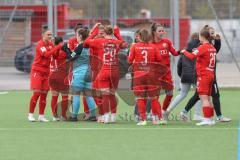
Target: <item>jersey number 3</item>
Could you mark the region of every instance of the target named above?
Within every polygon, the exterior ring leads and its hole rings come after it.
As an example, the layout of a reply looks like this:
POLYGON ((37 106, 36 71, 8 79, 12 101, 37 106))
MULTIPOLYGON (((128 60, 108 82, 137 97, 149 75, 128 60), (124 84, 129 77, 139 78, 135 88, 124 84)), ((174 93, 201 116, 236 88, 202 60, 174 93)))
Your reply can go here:
POLYGON ((141 55, 142 53, 143 59, 144 59, 142 63, 145 64, 149 63, 148 62, 148 52, 146 50, 142 50, 141 55))

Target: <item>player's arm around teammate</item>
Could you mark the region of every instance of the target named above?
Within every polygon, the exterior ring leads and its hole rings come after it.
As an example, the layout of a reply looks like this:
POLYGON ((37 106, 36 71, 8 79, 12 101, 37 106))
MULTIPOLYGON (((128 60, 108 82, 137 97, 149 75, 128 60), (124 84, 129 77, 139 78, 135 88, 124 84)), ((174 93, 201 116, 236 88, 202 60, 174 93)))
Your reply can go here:
POLYGON ((161 109, 160 105, 158 101, 159 91, 159 86, 157 82, 158 76, 156 76, 154 70, 156 66, 155 64, 156 62, 161 60, 160 53, 159 55, 158 50, 154 45, 150 43, 150 36, 149 32, 145 29, 141 29, 139 33, 140 40, 141 41, 131 47, 130 52, 128 59, 129 63, 133 65, 133 88, 135 96, 136 96, 137 102, 138 111, 140 115, 140 121, 136 124, 139 125, 145 125, 147 124, 146 117, 146 104, 148 99, 151 99, 152 103, 151 106, 152 110, 152 114, 153 124, 160 124, 159 118, 160 119, 161 117, 161 109))
MULTIPOLYGON (((75 36, 69 39, 68 45, 71 51, 73 52, 74 50, 78 45, 79 44, 77 39, 78 35, 79 28, 80 29, 85 28, 87 27, 84 27, 81 23, 77 23, 74 28, 75 36)), ((90 118, 89 107, 87 103, 86 97, 84 96, 82 97, 83 103, 84 108, 85 116, 84 120, 88 120, 90 118)), ((70 72, 69 79, 73 78, 72 77, 72 72, 70 72)), ((72 71, 72 68, 71 69, 72 71)), ((70 83, 71 85, 71 82, 70 83)))
MULTIPOLYGON (((67 120, 66 113, 68 105, 68 94, 69 86, 68 81, 69 67, 69 63, 66 62, 67 54, 61 49, 54 54, 52 55, 51 60, 50 67, 49 84, 51 91, 52 95, 51 104, 52 113, 53 117, 53 121, 58 121, 62 118, 63 120, 67 120), (61 116, 59 115, 57 111, 58 111, 57 104, 59 95, 60 93, 62 97, 61 106, 61 116)), ((55 37, 54 42, 55 46, 56 46, 63 41, 62 37, 55 37)))
POLYGON ((214 74, 216 59, 216 50, 212 44, 211 45, 212 39, 211 35, 208 29, 204 28, 200 31, 200 41, 202 45, 199 46, 193 53, 193 54, 186 51, 185 50, 181 51, 185 56, 191 59, 197 59, 196 63, 197 79, 197 91, 202 102, 202 107, 204 118, 201 122, 196 124, 197 125, 214 125, 216 121, 212 120, 212 119, 214 112, 213 106, 211 101, 210 98, 212 89, 212 85, 214 80, 214 74))
POLYGON ((33 89, 33 94, 30 101, 29 110, 28 120, 31 121, 35 121, 34 115, 34 111, 39 98, 39 115, 38 120, 42 122, 48 122, 48 120, 44 117, 44 113, 46 105, 46 100, 47 94, 49 90, 49 85, 48 80, 51 55, 52 55, 61 49, 62 45, 61 43, 58 45, 54 47, 53 43, 52 42, 52 35, 51 31, 45 29, 42 33, 42 39, 37 43, 36 50, 36 54, 32 65, 30 77, 30 87, 32 91, 33 89))
POLYGON ((85 46, 92 48, 93 50, 97 50, 97 52, 93 52, 93 54, 97 55, 102 64, 102 66, 98 75, 97 76, 95 81, 99 82, 98 83, 98 88, 100 89, 101 93, 103 111, 104 115, 102 117, 104 123, 115 122, 116 122, 117 101, 116 100, 115 93, 118 86, 119 78, 119 67, 118 54, 119 50, 124 46, 122 46, 123 42, 122 40, 116 40, 114 37, 114 32, 112 27, 110 26, 105 26, 105 31, 103 35, 104 38, 100 38, 94 39, 95 36, 98 35, 99 30, 98 27, 93 28, 92 33, 85 42, 85 46))
POLYGON ((71 91, 73 95, 73 113, 71 117, 70 116, 70 121, 78 121, 77 117, 80 107, 80 96, 81 94, 86 96, 86 101, 89 108, 90 113, 93 113, 89 115, 88 119, 89 119, 93 120, 95 115, 94 111, 95 109, 95 103, 93 99, 94 98, 89 95, 85 95, 85 91, 90 90, 91 88, 91 84, 89 62, 89 58, 90 54, 89 53, 89 49, 83 47, 83 44, 86 38, 88 37, 89 31, 87 28, 82 28, 78 30, 77 39, 79 44, 78 45, 71 54, 71 59, 73 62, 73 78, 71 86, 71 91))
MULTIPOLYGON (((177 67, 178 73, 179 76, 181 80, 180 85, 180 92, 174 99, 170 104, 166 112, 166 113, 168 116, 187 95, 190 90, 191 86, 194 86, 195 88, 196 82, 195 61, 196 60, 191 60, 185 56, 183 55, 180 56, 177 67)), ((188 43, 186 51, 192 52, 193 49, 198 47, 200 42, 199 41, 199 33, 194 33, 191 35, 191 39, 188 43)), ((196 110, 198 109, 195 110, 195 117, 197 117, 196 115, 201 115, 200 109, 201 111, 201 105, 198 114, 196 114, 196 110)))
MULTIPOLYGON (((216 66, 215 64, 214 81, 212 87, 212 98, 214 109, 216 113, 217 119, 220 122, 228 122, 232 120, 222 115, 221 111, 220 96, 220 95, 217 83, 216 74, 216 66)), ((180 114, 180 118, 183 120, 187 120, 188 119, 188 115, 187 114, 190 110, 195 104, 197 102, 200 100, 197 90, 196 90, 193 96, 191 97, 186 106, 180 114)), ((210 27, 207 24, 204 28, 208 29, 211 35, 213 40, 214 46, 217 52, 218 53, 221 47, 221 40, 219 35, 217 34, 215 34, 215 32, 214 28, 210 27)), ((194 114, 194 116, 193 120, 201 120, 202 117, 198 115, 194 114)), ((197 103, 196 106, 197 108, 196 107, 195 114, 197 109, 198 110, 199 110, 199 103, 197 103)))
POLYGON ((151 27, 152 39, 153 42, 159 50, 160 54, 162 58, 162 64, 166 65, 168 67, 169 71, 162 79, 167 86, 162 85, 162 89, 164 89, 166 94, 163 104, 162 108, 163 112, 163 119, 166 120, 167 120, 167 115, 165 111, 166 111, 170 103, 173 96, 173 89, 174 87, 171 73, 170 60, 170 53, 174 56, 178 56, 179 54, 174 48, 172 43, 169 39, 165 38, 164 37, 164 36, 166 33, 163 27, 159 24, 153 23, 151 27))

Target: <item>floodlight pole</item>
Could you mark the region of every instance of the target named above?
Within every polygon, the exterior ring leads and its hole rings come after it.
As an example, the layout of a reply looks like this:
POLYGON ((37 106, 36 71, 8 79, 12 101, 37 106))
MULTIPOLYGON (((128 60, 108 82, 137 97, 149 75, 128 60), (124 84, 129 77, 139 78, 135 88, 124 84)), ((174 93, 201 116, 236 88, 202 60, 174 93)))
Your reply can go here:
POLYGON ((53 32, 54 30, 53 34, 55 38, 57 35, 57 31, 58 29, 57 26, 58 28, 57 23, 58 23, 57 16, 58 14, 57 7, 58 9, 57 4, 57 0, 54 0, 54 23, 53 32))
POLYGON ((176 49, 179 49, 180 48, 179 35, 179 30, 180 32, 179 27, 179 1, 177 0, 173 0, 173 8, 175 9, 173 9, 174 25, 174 45, 176 49))
MULTIPOLYGON (((171 1, 173 4, 172 10, 173 12, 173 40, 175 49, 179 50, 180 48, 180 38, 179 34, 180 30, 179 29, 179 1, 177 0, 171 0, 171 1)), ((174 57, 170 58, 172 59, 173 64, 171 68, 173 72, 173 75, 175 82, 174 82, 176 87, 177 88, 181 87, 179 85, 180 83, 180 79, 177 74, 177 65, 178 57, 174 57)))
POLYGON ((47 19, 48 17, 48 28, 53 34, 53 0, 48 0, 47 3, 48 1, 47 6, 48 12, 47 17, 48 15, 47 19))
POLYGON ((110 20, 111 26, 115 26, 117 24, 116 20, 117 22, 117 1, 115 0, 110 0, 110 20))

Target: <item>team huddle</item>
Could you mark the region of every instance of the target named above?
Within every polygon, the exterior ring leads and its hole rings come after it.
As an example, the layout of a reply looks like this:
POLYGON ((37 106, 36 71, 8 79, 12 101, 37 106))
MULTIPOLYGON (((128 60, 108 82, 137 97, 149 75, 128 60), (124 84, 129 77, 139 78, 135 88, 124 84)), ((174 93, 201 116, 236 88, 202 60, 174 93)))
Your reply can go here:
MULTIPOLYGON (((55 37, 54 42, 52 39, 52 32, 45 28, 42 33, 42 38, 37 44, 35 57, 32 67, 30 77, 30 86, 33 93, 30 102, 28 120, 32 122, 37 120, 34 117, 34 111, 37 103, 39 100, 39 114, 38 121, 44 122, 48 122, 44 115, 48 91, 51 90, 52 95, 51 102, 53 121, 67 120, 68 121, 78 121, 78 117, 80 106, 80 98, 82 95, 85 116, 83 120, 94 121, 105 124, 110 123, 115 123, 117 119, 117 107, 116 93, 120 79, 119 62, 119 50, 129 47, 121 36, 119 27, 104 26, 98 22, 91 30, 81 24, 77 24, 74 29, 76 36, 68 40, 68 43, 64 43, 62 37, 55 37), (60 94, 62 96, 61 107, 61 113, 58 113, 58 98, 60 94), (71 116, 66 115, 69 108, 69 99, 72 99, 71 110, 71 116)), ((180 114, 180 118, 185 121, 188 120, 188 112, 200 98, 201 102, 200 105, 196 105, 195 120, 201 121, 195 125, 214 125, 215 121, 213 120, 214 108, 219 122, 228 122, 232 120, 225 117, 221 113, 219 97, 219 91, 217 86, 215 70, 216 70, 216 53, 219 51, 221 43, 219 35, 215 35, 213 27, 204 26, 199 33, 194 33, 186 48, 178 51, 174 49, 172 42, 168 39, 164 37, 166 33, 163 27, 159 24, 153 23, 150 28, 143 28, 136 31, 135 36, 135 43, 131 44, 128 55, 128 60, 130 76, 132 80, 131 90, 133 91, 136 104, 134 113, 137 121, 137 125, 147 125, 148 120, 151 120, 153 125, 167 124, 168 117, 172 111, 186 96, 191 87, 196 87, 196 92, 193 97, 189 100, 188 104, 180 114), (179 95, 172 101, 174 87, 172 77, 170 55, 176 56, 180 56, 178 64, 178 73, 181 79, 181 90, 179 95), (165 97, 162 105, 159 101, 160 91, 165 91, 165 97), (201 117, 201 110, 202 109, 203 117, 201 117)))

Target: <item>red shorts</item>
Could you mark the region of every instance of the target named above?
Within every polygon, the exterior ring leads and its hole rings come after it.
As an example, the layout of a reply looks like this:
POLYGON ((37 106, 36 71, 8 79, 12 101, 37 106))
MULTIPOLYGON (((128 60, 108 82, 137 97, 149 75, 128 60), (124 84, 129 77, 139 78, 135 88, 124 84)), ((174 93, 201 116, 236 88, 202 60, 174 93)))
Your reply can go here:
POLYGON ((160 91, 158 86, 151 86, 143 85, 141 86, 137 86, 133 87, 134 93, 135 96, 138 97, 146 98, 150 97, 154 97, 159 96, 160 91))
POLYGON ((202 76, 198 76, 197 79, 197 91, 199 95, 206 95, 211 96, 212 86, 214 79, 214 75, 206 75, 202 76))
POLYGON ((107 88, 110 89, 115 89, 115 91, 118 87, 119 79, 119 72, 117 69, 116 71, 110 70, 101 70, 97 77, 95 81, 99 82, 98 83, 98 88, 101 89, 107 88))
POLYGON ((161 88, 165 90, 173 90, 174 88, 172 77, 170 70, 166 75, 161 78, 160 83, 161 88))
POLYGON ((38 71, 32 70, 30 74, 30 89, 33 90, 40 90, 49 91, 49 84, 48 80, 49 74, 47 73, 42 72, 38 71))
POLYGON ((49 85, 51 89, 51 90, 56 91, 62 93, 68 93, 69 89, 69 83, 68 76, 68 72, 60 71, 53 71, 55 72, 51 72, 49 76, 49 85))
POLYGON ((152 97, 159 96, 159 86, 154 75, 148 74, 141 76, 141 74, 137 74, 135 73, 133 81, 133 85, 134 95, 138 97, 143 97, 147 98, 148 97, 152 97))

